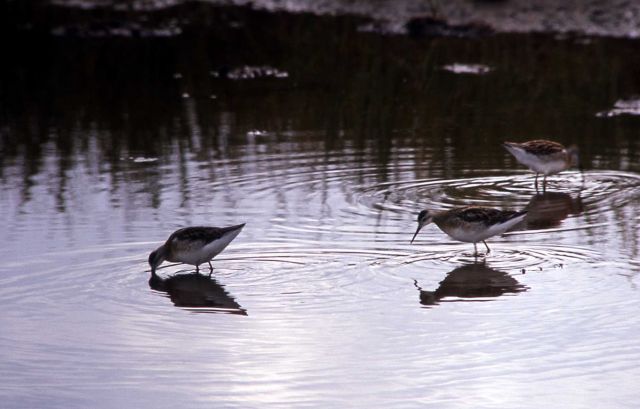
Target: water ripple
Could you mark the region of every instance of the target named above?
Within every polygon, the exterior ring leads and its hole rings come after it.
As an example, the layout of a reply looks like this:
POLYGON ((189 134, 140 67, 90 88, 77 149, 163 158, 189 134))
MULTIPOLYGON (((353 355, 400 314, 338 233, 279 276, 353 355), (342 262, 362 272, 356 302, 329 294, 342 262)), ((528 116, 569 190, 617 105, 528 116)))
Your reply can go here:
MULTIPOLYGON (((527 226, 530 229, 548 229, 560 226, 563 220, 581 215, 589 216, 610 211, 616 208, 624 206, 640 197, 640 176, 633 173, 606 171, 593 171, 582 174, 578 172, 568 172, 549 178, 546 193, 536 192, 531 174, 503 176, 488 176, 457 179, 430 179, 390 182, 371 185, 358 189, 354 199, 356 205, 348 210, 359 215, 373 215, 382 211, 390 213, 390 218, 397 220, 405 220, 408 213, 413 215, 423 208, 446 209, 473 204, 483 206, 529 210, 527 226)), ((573 226, 568 229, 597 227, 597 223, 587 222, 578 227, 573 226)))

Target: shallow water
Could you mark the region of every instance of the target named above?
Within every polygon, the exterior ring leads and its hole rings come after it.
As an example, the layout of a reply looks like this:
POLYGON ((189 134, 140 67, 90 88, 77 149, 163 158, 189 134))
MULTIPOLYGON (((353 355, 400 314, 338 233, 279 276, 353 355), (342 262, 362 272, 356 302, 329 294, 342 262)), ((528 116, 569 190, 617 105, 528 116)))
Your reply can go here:
POLYGON ((542 37, 504 36, 475 39, 412 39, 358 32, 358 21, 305 16, 267 15, 223 9, 233 24, 219 32, 194 32, 175 39, 132 40, 26 36, 34 54, 3 66, 0 207, 5 234, 0 237, 0 394, 6 407, 330 407, 548 407, 550 402, 565 408, 638 407, 640 296, 640 166, 639 117, 596 115, 639 92, 637 43, 599 39, 586 43, 542 37), (490 239, 491 254, 476 259, 471 244, 454 242, 430 224, 410 243, 419 209, 444 209, 467 204, 530 210, 527 222, 503 236, 490 239), (174 230, 187 225, 228 225, 247 222, 239 237, 215 261, 212 277, 194 275, 191 266, 171 265, 159 270, 162 279, 150 282, 146 256, 174 230), (574 169, 549 178, 545 193, 535 191, 533 176, 499 146, 503 140, 522 140, 545 137, 579 145, 584 173, 574 169), (482 75, 457 74, 441 68, 454 63, 492 67, 482 75), (321 47, 329 37, 340 47, 321 47))

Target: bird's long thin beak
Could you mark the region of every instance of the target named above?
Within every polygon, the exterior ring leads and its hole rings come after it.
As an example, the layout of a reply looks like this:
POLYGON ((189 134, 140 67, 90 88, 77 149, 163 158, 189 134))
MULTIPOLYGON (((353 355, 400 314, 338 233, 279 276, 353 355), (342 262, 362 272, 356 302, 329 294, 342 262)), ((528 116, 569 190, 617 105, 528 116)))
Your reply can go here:
POLYGON ((417 229, 410 243, 412 244, 416 237, 419 232, 424 225, 425 224, 419 224, 417 229))

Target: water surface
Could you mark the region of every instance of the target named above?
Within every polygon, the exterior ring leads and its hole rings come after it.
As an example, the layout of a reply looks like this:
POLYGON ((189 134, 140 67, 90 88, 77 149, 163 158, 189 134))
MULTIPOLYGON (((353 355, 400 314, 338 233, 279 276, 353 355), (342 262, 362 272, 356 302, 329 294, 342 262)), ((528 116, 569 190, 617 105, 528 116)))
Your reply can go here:
POLYGON ((598 115, 639 94, 637 42, 596 38, 588 42, 542 36, 506 35, 466 39, 415 39, 360 31, 358 19, 258 13, 240 9, 206 9, 216 28, 193 27, 174 37, 118 38, 22 32, 15 59, 2 65, 0 200, 3 234, 0 238, 0 394, 6 407, 238 407, 404 407, 465 408, 548 407, 550 402, 566 408, 638 406, 640 230, 640 119, 632 112, 598 115), (454 242, 431 224, 409 245, 419 209, 444 209, 467 204, 530 210, 527 222, 508 234, 489 240, 492 253, 476 259, 471 244, 454 242), (187 225, 228 225, 247 222, 244 231, 214 262, 213 275, 196 276, 190 266, 171 265, 158 271, 162 278, 150 281, 146 256, 174 230, 187 225), (544 137, 579 146, 584 168, 550 177, 546 192, 535 191, 533 177, 500 146, 502 141, 544 137), (447 71, 445 66, 491 67, 480 75, 447 71))

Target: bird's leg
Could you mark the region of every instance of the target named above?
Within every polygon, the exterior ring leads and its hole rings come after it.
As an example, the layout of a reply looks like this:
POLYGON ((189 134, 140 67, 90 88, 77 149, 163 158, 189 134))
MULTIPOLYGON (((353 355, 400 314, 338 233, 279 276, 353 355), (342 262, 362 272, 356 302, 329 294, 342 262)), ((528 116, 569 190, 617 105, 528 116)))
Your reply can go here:
POLYGON ((535 187, 537 193, 538 191, 538 174, 539 176, 538 172, 536 172, 535 181, 535 187))
POLYGON ((212 265, 210 261, 208 261, 209 267, 210 267, 210 271, 213 271, 213 269, 212 265))
POLYGON ((487 250, 487 254, 489 254, 491 251, 489 247, 486 242, 487 241, 482 240, 484 241, 482 241, 485 246, 487 250))
POLYGON ((545 174, 543 181, 543 193, 545 193, 546 189, 546 180, 547 176, 545 174))
POLYGON ((199 265, 196 265, 196 273, 199 273, 199 265))
POLYGON ((473 243, 474 245, 474 255, 476 256, 478 255, 477 246, 475 242, 473 243))

